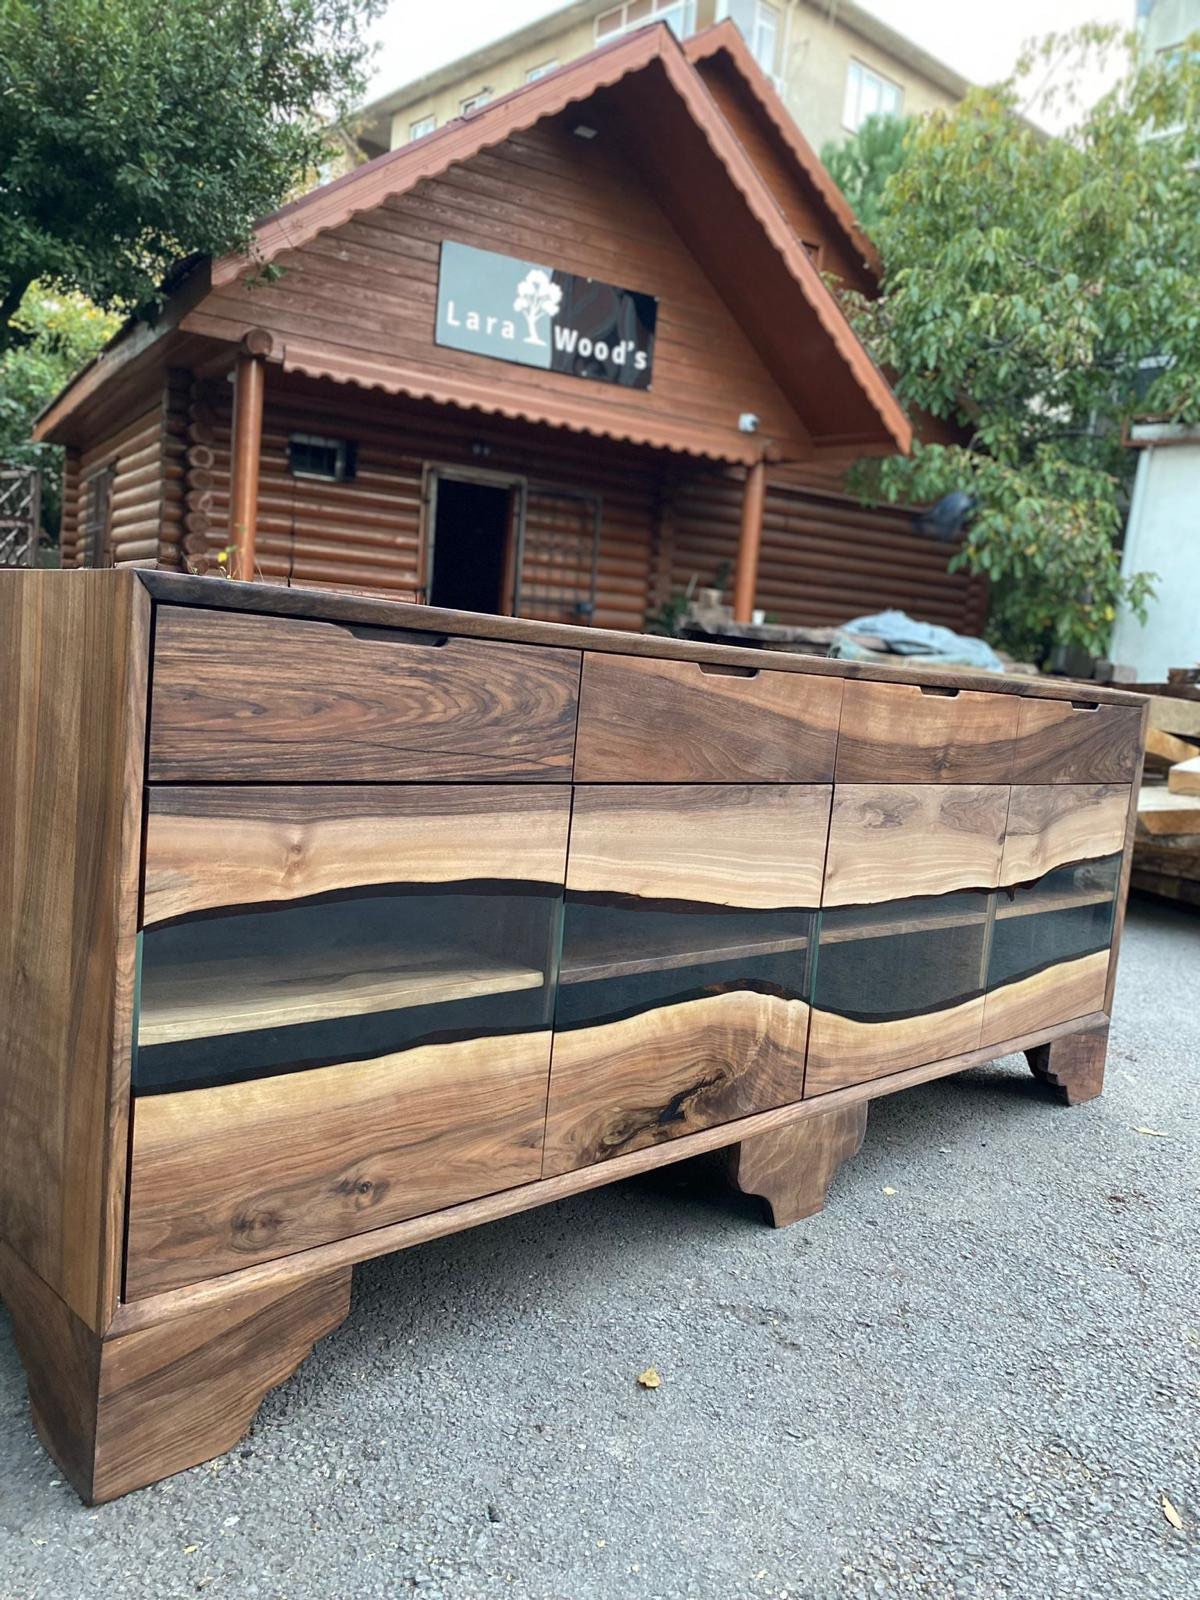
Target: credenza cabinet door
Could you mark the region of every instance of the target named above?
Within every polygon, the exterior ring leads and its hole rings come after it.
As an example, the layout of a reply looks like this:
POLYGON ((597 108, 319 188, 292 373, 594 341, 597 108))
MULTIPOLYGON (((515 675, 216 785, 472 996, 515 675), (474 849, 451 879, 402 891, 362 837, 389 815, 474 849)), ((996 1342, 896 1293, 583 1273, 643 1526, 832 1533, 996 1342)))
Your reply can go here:
POLYGON ((1009 797, 1007 785, 839 784, 835 789, 815 969, 805 1094, 813 1096, 970 1051, 979 1046, 984 1014, 991 892, 999 881, 1009 797))
POLYGON ((999 891, 995 894, 982 1045, 987 1045, 1103 1010, 1130 797, 1129 785, 1019 785, 1012 788, 999 891))
POLYGON ((148 817, 126 1288, 130 1297, 197 1281, 535 1179, 540 1175, 570 796, 555 785, 164 788, 152 792, 148 817))
POLYGON ((579 785, 574 800, 546 1138, 545 1173, 559 1174, 801 1098, 808 1021, 807 988, 815 905, 819 900, 830 800, 829 786, 751 784, 625 785, 579 785))

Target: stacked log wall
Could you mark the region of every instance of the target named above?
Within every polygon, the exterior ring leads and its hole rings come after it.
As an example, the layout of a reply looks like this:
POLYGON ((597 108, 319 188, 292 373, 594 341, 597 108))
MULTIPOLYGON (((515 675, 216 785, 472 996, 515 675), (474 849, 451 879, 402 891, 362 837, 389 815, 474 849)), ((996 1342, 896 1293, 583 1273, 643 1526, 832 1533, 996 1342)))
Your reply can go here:
MULTIPOLYGON (((986 618, 987 590, 982 579, 947 569, 959 545, 936 542, 913 532, 911 511, 897 508, 866 508, 845 494, 769 482, 760 562, 757 604, 774 620, 797 626, 830 626, 890 608, 970 634, 979 634, 986 618)), ((734 476, 709 476, 681 481, 674 500, 671 587, 682 590, 695 577, 701 585, 710 585, 721 565, 736 560, 743 484, 734 476)))

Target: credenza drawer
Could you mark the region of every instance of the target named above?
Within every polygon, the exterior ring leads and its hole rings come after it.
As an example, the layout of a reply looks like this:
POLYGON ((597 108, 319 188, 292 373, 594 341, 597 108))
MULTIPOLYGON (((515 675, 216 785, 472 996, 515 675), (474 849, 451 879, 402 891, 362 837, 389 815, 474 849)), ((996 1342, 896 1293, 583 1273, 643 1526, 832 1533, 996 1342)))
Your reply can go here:
POLYGON ((853 681, 845 685, 836 770, 838 783, 949 783, 998 784, 1009 783, 1018 712, 1018 697, 1008 693, 967 690, 947 691, 914 684, 853 681))
POLYGON ((299 619, 161 606, 156 618, 149 745, 149 775, 152 781, 254 781, 571 780, 580 660, 575 650, 299 619))
POLYGON ((1024 699, 1019 703, 1012 775, 1013 783, 1044 784, 1095 783, 1128 784, 1136 780, 1142 756, 1141 709, 1133 707, 1047 699, 1024 699))
POLYGON ((582 782, 631 781, 669 783, 717 781, 828 782, 832 779, 843 687, 841 679, 778 670, 599 654, 584 657, 575 776, 582 782))

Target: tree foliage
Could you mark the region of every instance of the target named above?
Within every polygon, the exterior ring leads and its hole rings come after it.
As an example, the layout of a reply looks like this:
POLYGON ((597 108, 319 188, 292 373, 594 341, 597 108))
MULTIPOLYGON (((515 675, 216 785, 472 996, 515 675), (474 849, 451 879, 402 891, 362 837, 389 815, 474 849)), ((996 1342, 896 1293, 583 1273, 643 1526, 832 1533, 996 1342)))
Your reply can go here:
POLYGON ((360 27, 381 8, 379 0, 0 0, 0 350, 15 340, 14 317, 32 281, 58 291, 79 291, 101 308, 131 311, 151 305, 167 267, 193 252, 219 253, 249 244, 254 218, 274 209, 327 152, 324 130, 358 90, 366 54, 360 27))
POLYGON ((879 223, 882 194, 888 180, 898 172, 903 162, 904 141, 914 119, 873 113, 849 140, 841 144, 827 142, 821 149, 821 160, 848 201, 868 234, 873 236, 879 223))
POLYGON ((19 338, 0 354, 0 463, 43 466, 43 525, 52 536, 58 525, 59 497, 57 464, 61 452, 54 446, 32 442, 30 434, 35 417, 74 374, 98 353, 120 324, 119 316, 101 311, 79 294, 47 292, 37 283, 27 291, 13 321, 19 338))
POLYGON ((1200 48, 1129 68, 1120 82, 1059 137, 1048 137, 1019 115, 1023 87, 1050 62, 1077 68, 1107 39, 1090 29, 1083 37, 1050 39, 1001 86, 973 91, 959 107, 915 122, 905 139, 902 164, 882 188, 875 235, 886 266, 883 292, 877 301, 851 298, 853 314, 881 363, 894 372, 901 401, 945 422, 951 443, 918 445, 911 456, 864 469, 868 493, 887 500, 926 501, 956 488, 972 492, 980 503, 959 562, 993 580, 992 637, 1017 653, 1043 657, 1058 643, 1103 653, 1118 606, 1143 611, 1153 575, 1121 575, 1118 546, 1135 462, 1122 430, 1137 415, 1193 424, 1200 419, 1200 48))

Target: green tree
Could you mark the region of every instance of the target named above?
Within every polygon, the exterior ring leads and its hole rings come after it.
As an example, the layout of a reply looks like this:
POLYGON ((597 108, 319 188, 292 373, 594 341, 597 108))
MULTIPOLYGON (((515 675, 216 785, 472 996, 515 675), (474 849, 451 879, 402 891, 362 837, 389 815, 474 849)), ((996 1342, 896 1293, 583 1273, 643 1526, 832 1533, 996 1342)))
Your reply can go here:
POLYGON ((34 443, 29 437, 36 415, 83 365, 94 357, 120 325, 120 317, 100 310, 79 294, 48 292, 35 283, 26 293, 12 323, 16 337, 0 355, 0 463, 37 465, 43 468, 43 529, 53 538, 57 532, 60 511, 59 466, 60 451, 54 446, 34 443))
POLYGON ((366 53, 361 27, 382 8, 380 0, 0 0, 0 350, 23 335, 14 320, 30 285, 36 281, 56 291, 79 291, 101 308, 134 311, 152 307, 165 270, 191 252, 220 253, 250 244, 253 219, 275 208, 328 153, 324 130, 359 90, 366 53))
POLYGON ((823 146, 820 155, 821 160, 848 201, 867 233, 873 237, 880 218, 882 194, 888 180, 899 170, 903 160, 904 140, 914 121, 909 117, 873 114, 850 139, 840 144, 830 141, 823 146))
POLYGON ((852 312, 881 363, 894 372, 901 401, 945 422, 961 442, 917 446, 911 457, 863 467, 864 492, 873 498, 920 503, 957 489, 974 494, 979 505, 958 562, 992 579, 991 636, 1016 653, 1043 658, 1059 643, 1103 652, 1119 605, 1143 612, 1154 575, 1121 576, 1118 547, 1135 463, 1122 431, 1139 414, 1186 423, 1200 421, 1200 44, 1169 61, 1131 62, 1120 82, 1059 137, 1047 137, 1021 116, 1022 90, 1051 60, 1077 69, 1103 41, 1092 29, 1084 38, 1049 40, 999 87, 973 91, 957 109, 923 118, 907 135, 903 163, 882 189, 876 235, 886 270, 878 300, 850 297, 852 312))

